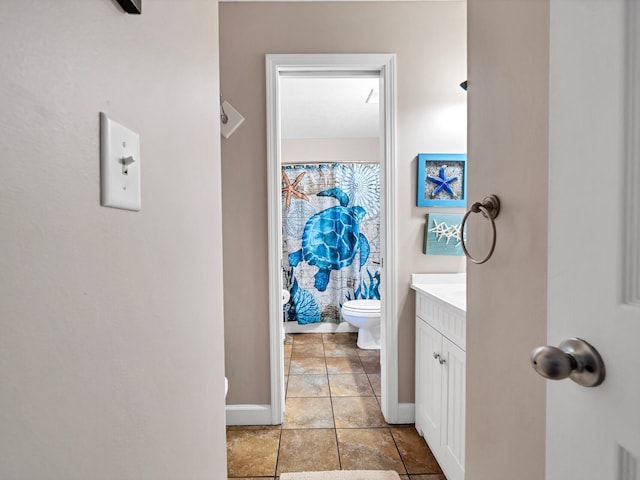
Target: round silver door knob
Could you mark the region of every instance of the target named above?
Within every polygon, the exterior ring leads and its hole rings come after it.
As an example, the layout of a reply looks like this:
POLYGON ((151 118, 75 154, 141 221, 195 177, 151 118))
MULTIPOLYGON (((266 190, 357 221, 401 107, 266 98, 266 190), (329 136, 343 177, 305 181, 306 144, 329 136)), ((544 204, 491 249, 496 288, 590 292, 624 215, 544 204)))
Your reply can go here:
POLYGON ((568 377, 582 386, 593 387, 601 384, 605 377, 605 367, 601 357, 597 350, 587 342, 578 338, 570 338, 562 342, 559 347, 543 346, 535 348, 531 353, 531 365, 543 377, 554 380, 560 380, 568 377))
POLYGON ((564 379, 570 376, 572 372, 576 367, 576 360, 558 347, 548 346, 541 346, 533 350, 531 354, 531 362, 534 369, 542 376, 549 379, 556 380, 564 379))

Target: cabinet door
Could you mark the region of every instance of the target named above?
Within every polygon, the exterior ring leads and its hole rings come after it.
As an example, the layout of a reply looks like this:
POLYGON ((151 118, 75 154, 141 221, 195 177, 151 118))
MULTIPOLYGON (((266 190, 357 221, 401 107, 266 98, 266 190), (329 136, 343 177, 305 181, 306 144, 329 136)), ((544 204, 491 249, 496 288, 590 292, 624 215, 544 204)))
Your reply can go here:
POLYGON ((443 336, 422 320, 417 317, 416 325, 416 427, 433 449, 440 443, 440 435, 442 387, 442 368, 438 360, 434 358, 434 354, 441 354, 443 336))
POLYGON ((464 479, 465 425, 465 407, 466 389, 465 385, 466 369, 466 353, 447 339, 443 338, 442 354, 445 361, 443 365, 443 389, 446 393, 442 414, 442 435, 441 439, 442 467, 449 480, 464 479))

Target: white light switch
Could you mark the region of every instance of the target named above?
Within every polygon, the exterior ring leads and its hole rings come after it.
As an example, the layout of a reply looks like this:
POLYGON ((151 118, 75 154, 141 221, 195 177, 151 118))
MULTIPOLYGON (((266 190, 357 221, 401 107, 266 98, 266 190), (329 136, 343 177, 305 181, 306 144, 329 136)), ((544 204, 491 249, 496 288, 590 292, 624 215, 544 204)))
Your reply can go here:
POLYGON ((100 112, 100 143, 101 165, 101 205, 110 207, 137 211, 141 209, 141 200, 140 181, 141 171, 140 158, 139 135, 107 117, 104 113, 100 112))

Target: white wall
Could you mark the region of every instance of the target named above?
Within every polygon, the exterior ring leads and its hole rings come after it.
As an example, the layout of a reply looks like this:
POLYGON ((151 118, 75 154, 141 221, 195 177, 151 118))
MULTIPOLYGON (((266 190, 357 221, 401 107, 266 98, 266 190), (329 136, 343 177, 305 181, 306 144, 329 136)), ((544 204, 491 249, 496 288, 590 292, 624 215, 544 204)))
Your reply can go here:
POLYGON ((415 293, 409 289, 411 272, 453 272, 465 270, 463 257, 425 256, 422 252, 425 214, 435 210, 416 206, 417 153, 466 152, 465 93, 458 85, 466 78, 466 3, 457 2, 225 2, 220 4, 220 42, 221 84, 224 97, 247 119, 231 138, 222 142, 224 252, 226 369, 231 385, 228 400, 229 404, 266 404, 270 403, 269 362, 267 239, 267 193, 265 59, 266 53, 397 53, 396 171, 397 175, 396 219, 398 227, 398 296, 399 402, 410 403, 414 401, 414 361, 415 293))
POLYGON ((281 139, 281 160, 283 164, 294 163, 321 163, 344 162, 379 162, 381 153, 379 138, 321 138, 281 139))
POLYGON ((221 219, 218 101, 218 62, 217 1, 202 0, 145 0, 142 16, 125 15, 113 0, 3 0, 0 6, 0 270, 0 479, 226 479, 224 420, 221 219), (99 206, 99 111, 103 111, 141 135, 142 175, 142 210, 136 213, 99 206))
MULTIPOLYGON (((546 344, 547 294, 547 213, 549 98, 549 0, 468 0, 469 66, 469 200, 474 202, 493 192, 501 199, 501 210, 496 222, 498 238, 494 255, 485 265, 469 264, 467 275, 467 427, 466 480, 512 479, 540 480, 545 478, 545 385, 529 366, 529 354, 534 347, 546 344)), ((476 214, 469 224, 470 247, 479 253, 487 250, 489 223, 476 214)))

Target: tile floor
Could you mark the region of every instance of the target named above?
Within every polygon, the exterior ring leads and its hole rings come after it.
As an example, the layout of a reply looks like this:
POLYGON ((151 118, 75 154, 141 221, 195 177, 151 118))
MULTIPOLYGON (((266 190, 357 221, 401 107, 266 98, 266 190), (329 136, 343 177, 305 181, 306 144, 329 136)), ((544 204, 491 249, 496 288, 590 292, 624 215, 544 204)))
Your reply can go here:
POLYGON ((236 426, 227 428, 227 444, 228 478, 236 480, 278 479, 281 473, 297 471, 376 469, 397 471, 403 480, 446 480, 441 470, 425 442, 412 425, 390 425, 385 422, 380 409, 380 374, 379 351, 359 350, 355 343, 357 334, 349 333, 331 334, 291 334, 285 345, 286 404, 284 424, 276 426, 236 426))

